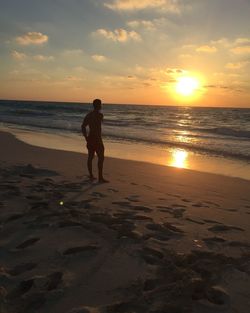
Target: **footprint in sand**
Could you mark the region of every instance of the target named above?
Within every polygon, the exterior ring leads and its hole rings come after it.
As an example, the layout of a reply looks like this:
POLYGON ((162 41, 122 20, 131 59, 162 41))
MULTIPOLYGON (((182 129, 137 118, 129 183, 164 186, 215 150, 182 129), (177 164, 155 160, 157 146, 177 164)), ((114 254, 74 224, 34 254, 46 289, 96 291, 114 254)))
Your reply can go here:
POLYGON ((7 296, 7 299, 12 300, 20 297, 29 291, 32 287, 34 283, 34 280, 32 279, 28 280, 25 280, 20 282, 18 286, 13 289, 7 296))
POLYGON ((93 192, 92 191, 91 196, 100 198, 104 198, 108 196, 104 194, 99 192, 93 192))
POLYGON ((145 206, 135 205, 136 206, 131 206, 131 208, 137 211, 142 211, 146 213, 148 213, 154 211, 150 208, 145 206))
POLYGON ((183 208, 179 208, 163 207, 159 206, 156 208, 161 208, 162 213, 163 212, 167 212, 171 214, 174 218, 182 218, 184 213, 187 210, 183 208))
POLYGON ((187 203, 191 202, 191 200, 184 198, 180 200, 182 200, 182 201, 187 203))
POLYGON ((250 243, 248 242, 234 241, 232 241, 227 244, 232 247, 246 248, 250 248, 250 243))
POLYGON ((131 212, 122 212, 114 213, 114 217, 122 219, 133 219, 135 217, 136 213, 137 212, 133 212, 129 211, 131 212))
POLYGON ((220 232, 234 230, 239 231, 243 231, 245 230, 239 227, 229 225, 219 224, 220 225, 215 225, 207 229, 210 231, 215 232, 220 232))
POLYGON ((183 233, 183 231, 179 228, 173 225, 174 224, 166 223, 160 224, 150 223, 152 224, 147 224, 146 227, 147 229, 164 233, 172 234, 177 233, 183 233))
POLYGON ((231 208, 233 209, 225 209, 226 211, 233 212, 237 212, 239 210, 235 209, 231 208))
POLYGON ((214 224, 223 224, 219 222, 214 220, 207 219, 203 219, 204 222, 214 224))
POLYGON ((210 237, 208 238, 204 238, 203 241, 208 244, 216 244, 225 243, 226 241, 224 238, 220 237, 210 237))
POLYGON ((176 218, 182 218, 184 213, 186 210, 187 209, 181 209, 177 208, 179 209, 174 209, 172 213, 173 217, 176 218))
POLYGON ((14 221, 23 217, 24 217, 25 214, 24 213, 20 214, 22 213, 17 213, 15 214, 14 214, 10 216, 7 218, 6 223, 13 221, 14 221))
POLYGON ((113 223, 113 224, 109 226, 109 228, 116 231, 118 239, 119 238, 126 237, 134 239, 138 239, 138 235, 135 231, 134 233, 135 228, 135 224, 132 222, 128 220, 118 220, 117 223, 113 223))
POLYGON ((146 240, 152 238, 154 238, 160 241, 167 241, 174 237, 182 235, 183 231, 171 224, 167 223, 160 225, 162 224, 149 223, 151 224, 147 224, 146 227, 147 229, 153 231, 150 233, 145 235, 144 238, 146 240))
POLYGON ((186 220, 193 223, 200 225, 204 225, 205 223, 194 219, 192 218, 186 217, 186 220))
POLYGON ((187 206, 182 204, 176 203, 172 204, 172 207, 181 208, 186 208, 187 206))
POLYGON ((11 275, 12 276, 17 276, 25 272, 30 271, 36 267, 38 265, 35 263, 22 263, 24 264, 19 264, 14 267, 11 269, 7 270, 7 273, 11 275))
POLYGON ((46 284, 46 288, 48 291, 56 289, 58 286, 62 281, 63 273, 61 272, 55 272, 51 274, 48 277, 48 282, 46 284))
POLYGON ((212 205, 218 207, 219 207, 221 206, 216 203, 211 201, 204 201, 204 203, 212 205))
POLYGON ((111 203, 114 204, 122 206, 129 207, 131 206, 131 203, 128 201, 115 201, 111 203))
POLYGON ((111 188, 108 188, 108 192, 109 191, 113 193, 115 193, 119 192, 119 190, 111 188))
MULTIPOLYGON (((205 207, 201 202, 196 203, 192 204, 192 207, 196 207, 200 208, 201 207, 205 207)), ((209 206, 205 206, 207 207, 209 206)))
POLYGON ((153 188, 152 187, 147 185, 144 185, 142 186, 149 190, 153 190, 153 188))
POLYGON ((140 251, 139 252, 140 256, 144 259, 145 262, 151 265, 154 265, 159 264, 164 257, 164 254, 158 250, 146 247, 140 251))
POLYGON ((139 202, 138 197, 140 196, 136 195, 132 195, 125 198, 126 199, 131 202, 139 202))
POLYGON ((136 215, 132 218, 135 220, 142 221, 152 221, 154 220, 150 217, 142 215, 136 215))
POLYGON ((98 248, 99 250, 99 246, 95 245, 84 245, 86 246, 81 246, 69 248, 64 251, 63 254, 64 255, 69 255, 81 253, 86 252, 92 252, 97 250, 98 248))
POLYGON ((22 243, 15 248, 18 249, 24 249, 30 246, 35 244, 36 242, 40 240, 40 238, 31 238, 27 240, 22 243))

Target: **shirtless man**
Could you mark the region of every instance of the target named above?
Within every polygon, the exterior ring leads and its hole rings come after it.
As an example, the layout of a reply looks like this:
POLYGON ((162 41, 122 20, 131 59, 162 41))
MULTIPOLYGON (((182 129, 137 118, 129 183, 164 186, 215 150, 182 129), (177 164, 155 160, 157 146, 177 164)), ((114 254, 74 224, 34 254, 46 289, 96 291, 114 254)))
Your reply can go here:
POLYGON ((102 139, 101 128, 101 124, 103 120, 103 114, 99 112, 102 106, 102 103, 100 99, 95 99, 93 102, 94 109, 86 115, 84 119, 81 127, 82 129, 82 133, 85 138, 87 143, 88 155, 88 159, 87 163, 89 174, 89 179, 94 180, 95 178, 92 171, 92 163, 95 153, 97 154, 98 158, 98 178, 100 183, 104 183, 109 181, 104 179, 103 174, 104 152, 104 147, 102 139), (89 126, 89 131, 87 135, 86 127, 89 126))

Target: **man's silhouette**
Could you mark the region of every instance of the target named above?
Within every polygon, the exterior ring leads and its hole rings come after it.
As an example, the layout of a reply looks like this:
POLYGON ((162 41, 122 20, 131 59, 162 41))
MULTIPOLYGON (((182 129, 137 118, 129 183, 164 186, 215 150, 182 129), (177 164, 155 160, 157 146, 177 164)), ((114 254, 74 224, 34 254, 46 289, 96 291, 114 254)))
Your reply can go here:
POLYGON ((96 178, 93 176, 92 167, 92 163, 95 153, 97 154, 98 158, 98 176, 99 182, 103 183, 108 181, 104 179, 103 174, 104 152, 104 147, 102 139, 101 126, 103 119, 103 115, 100 111, 102 107, 102 103, 100 99, 95 99, 93 102, 93 107, 94 107, 93 111, 89 112, 85 117, 82 124, 82 133, 85 138, 87 143, 88 155, 88 159, 87 163, 89 174, 89 178, 92 180, 96 178), (87 135, 86 127, 89 126, 89 131, 87 135))

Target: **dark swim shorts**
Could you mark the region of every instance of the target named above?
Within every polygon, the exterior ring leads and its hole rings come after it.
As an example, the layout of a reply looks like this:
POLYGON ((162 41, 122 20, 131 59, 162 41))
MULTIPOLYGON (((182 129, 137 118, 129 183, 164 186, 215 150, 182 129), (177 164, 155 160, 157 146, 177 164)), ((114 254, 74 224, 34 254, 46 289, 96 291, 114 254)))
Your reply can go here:
POLYGON ((102 140, 98 139, 92 139, 88 138, 87 143, 87 149, 93 151, 98 152, 96 153, 100 152, 100 153, 104 151, 104 146, 102 140))

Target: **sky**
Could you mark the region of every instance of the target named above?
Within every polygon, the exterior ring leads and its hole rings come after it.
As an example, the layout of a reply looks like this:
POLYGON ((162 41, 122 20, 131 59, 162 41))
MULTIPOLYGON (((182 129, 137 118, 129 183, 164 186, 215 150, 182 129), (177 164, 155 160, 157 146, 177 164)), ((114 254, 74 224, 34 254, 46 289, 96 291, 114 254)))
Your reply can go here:
POLYGON ((0 99, 12 99, 57 101, 90 102, 95 98, 101 98, 104 103, 114 103, 178 105, 250 107, 250 0, 69 0, 0 0, 0 99), (176 86, 182 77, 194 78, 199 84, 189 96, 178 93, 176 86))

